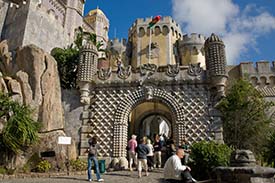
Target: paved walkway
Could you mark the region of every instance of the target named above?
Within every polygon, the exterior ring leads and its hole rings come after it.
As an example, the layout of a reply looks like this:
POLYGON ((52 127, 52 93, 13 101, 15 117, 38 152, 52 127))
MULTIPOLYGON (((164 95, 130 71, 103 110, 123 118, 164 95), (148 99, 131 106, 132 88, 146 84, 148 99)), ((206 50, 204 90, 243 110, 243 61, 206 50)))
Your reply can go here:
MULTIPOLYGON (((159 170, 154 170, 154 172, 150 172, 148 177, 144 176, 140 178, 138 178, 138 172, 136 171, 131 172, 129 171, 119 171, 109 172, 102 175, 102 177, 105 181, 105 183, 166 183, 163 179, 163 169, 157 169, 159 170)), ((79 176, 63 176, 44 178, 30 178, 18 179, 0 180, 1 183, 79 183, 88 182, 87 179, 87 175, 81 175, 79 176)), ((95 178, 95 175, 93 175, 93 178, 95 178)))

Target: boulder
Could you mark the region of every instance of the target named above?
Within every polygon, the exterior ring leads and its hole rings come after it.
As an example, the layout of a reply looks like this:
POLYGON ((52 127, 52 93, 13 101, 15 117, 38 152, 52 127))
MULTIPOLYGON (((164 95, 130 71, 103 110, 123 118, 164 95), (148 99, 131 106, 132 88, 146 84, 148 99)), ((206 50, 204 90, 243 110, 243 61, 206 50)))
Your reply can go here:
POLYGON ((43 123, 42 127, 41 132, 51 131, 64 128, 64 123, 63 110, 61 100, 61 90, 58 72, 56 60, 52 56, 45 52, 41 49, 33 45, 29 45, 21 48, 17 51, 17 55, 15 61, 15 70, 23 88, 24 92, 22 92, 24 100, 26 104, 31 106, 36 109, 36 116, 38 116, 37 120, 43 123))
POLYGON ((5 82, 1 72, 0 73, 0 92, 4 93, 8 93, 8 90, 5 82))

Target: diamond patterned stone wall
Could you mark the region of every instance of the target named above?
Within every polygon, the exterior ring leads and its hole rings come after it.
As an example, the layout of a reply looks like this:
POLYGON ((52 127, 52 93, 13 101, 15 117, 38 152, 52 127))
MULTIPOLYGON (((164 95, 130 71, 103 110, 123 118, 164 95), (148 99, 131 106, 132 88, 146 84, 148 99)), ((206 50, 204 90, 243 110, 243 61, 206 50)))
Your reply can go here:
POLYGON ((210 140, 213 135, 212 131, 210 128, 211 121, 209 115, 209 102, 208 98, 209 94, 206 85, 182 85, 184 86, 179 86, 170 91, 175 97, 180 99, 180 105, 184 113, 184 122, 177 124, 177 127, 179 132, 179 136, 178 140, 182 140, 183 138, 187 138, 191 142, 203 140, 210 140))
POLYGON ((210 128, 210 123, 211 123, 208 111, 208 91, 206 85, 200 84, 183 84, 183 85, 151 87, 150 91, 143 89, 146 87, 132 87, 128 86, 112 87, 102 87, 95 89, 92 93, 95 102, 88 106, 82 116, 87 118, 83 118, 82 139, 81 148, 85 150, 88 146, 87 141, 87 133, 92 133, 99 137, 99 142, 100 146, 99 155, 106 157, 126 157, 126 151, 128 128, 128 117, 132 110, 138 105, 149 100, 166 104, 172 113, 173 136, 178 145, 183 138, 187 138, 191 142, 202 140, 209 140, 212 136, 212 132, 210 128), (148 99, 148 93, 150 93, 150 97, 148 99))

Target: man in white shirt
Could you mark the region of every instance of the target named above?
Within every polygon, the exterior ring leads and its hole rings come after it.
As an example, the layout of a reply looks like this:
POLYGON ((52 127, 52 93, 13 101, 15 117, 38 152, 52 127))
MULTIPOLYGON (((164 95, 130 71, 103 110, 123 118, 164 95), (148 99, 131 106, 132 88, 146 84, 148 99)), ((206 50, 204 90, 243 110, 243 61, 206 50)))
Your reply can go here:
POLYGON ((170 157, 166 162, 164 168, 164 180, 165 178, 168 182, 175 183, 192 183, 196 182, 196 180, 192 178, 191 174, 190 173, 191 170, 190 167, 186 166, 181 164, 181 160, 184 156, 184 150, 182 149, 178 149, 176 152, 176 154, 170 157))

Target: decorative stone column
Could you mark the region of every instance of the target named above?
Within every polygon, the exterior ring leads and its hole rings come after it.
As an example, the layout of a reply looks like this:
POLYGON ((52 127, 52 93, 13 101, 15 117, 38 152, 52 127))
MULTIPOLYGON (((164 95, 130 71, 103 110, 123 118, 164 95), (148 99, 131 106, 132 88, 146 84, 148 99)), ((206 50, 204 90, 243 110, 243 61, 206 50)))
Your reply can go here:
POLYGON ((226 71, 226 63, 225 46, 223 42, 219 37, 214 34, 213 34, 206 40, 205 45, 206 65, 206 66, 208 73, 208 77, 210 82, 211 100, 212 102, 217 103, 221 98, 225 96, 225 90, 226 82, 228 77, 226 71))
POLYGON ((91 83, 96 79, 97 69, 97 59, 98 55, 96 46, 88 42, 82 47, 80 54, 80 59, 78 67, 78 85, 80 89, 81 94, 80 99, 81 103, 88 104, 90 103, 89 96, 89 91, 90 83, 91 83))
POLYGON ((222 129, 222 124, 221 115, 220 113, 215 107, 220 100, 224 97, 225 97, 225 90, 226 84, 228 77, 226 70, 226 63, 225 46, 223 42, 219 37, 214 34, 212 34, 205 42, 206 69, 208 70, 207 76, 209 81, 210 97, 210 103, 209 114, 211 122, 212 127, 211 128, 213 131, 215 136, 215 140, 218 142, 223 142, 222 129))

